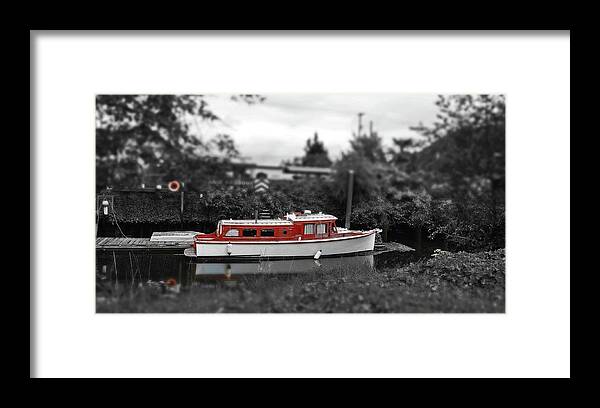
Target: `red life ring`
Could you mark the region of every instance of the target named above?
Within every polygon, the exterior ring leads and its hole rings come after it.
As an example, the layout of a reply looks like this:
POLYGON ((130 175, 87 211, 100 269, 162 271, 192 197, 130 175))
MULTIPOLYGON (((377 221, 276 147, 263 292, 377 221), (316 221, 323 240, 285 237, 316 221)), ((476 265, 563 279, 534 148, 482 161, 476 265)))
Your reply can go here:
POLYGON ((179 182, 175 180, 168 182, 168 189, 173 192, 178 192, 181 186, 179 182))

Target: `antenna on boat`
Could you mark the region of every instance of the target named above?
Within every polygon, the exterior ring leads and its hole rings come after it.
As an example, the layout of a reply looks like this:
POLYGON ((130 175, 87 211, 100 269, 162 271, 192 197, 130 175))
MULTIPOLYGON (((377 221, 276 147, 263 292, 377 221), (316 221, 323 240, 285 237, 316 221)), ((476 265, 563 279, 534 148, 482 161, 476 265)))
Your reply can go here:
POLYGON ((258 218, 258 209, 255 209, 255 221, 254 221, 256 225, 258 218))

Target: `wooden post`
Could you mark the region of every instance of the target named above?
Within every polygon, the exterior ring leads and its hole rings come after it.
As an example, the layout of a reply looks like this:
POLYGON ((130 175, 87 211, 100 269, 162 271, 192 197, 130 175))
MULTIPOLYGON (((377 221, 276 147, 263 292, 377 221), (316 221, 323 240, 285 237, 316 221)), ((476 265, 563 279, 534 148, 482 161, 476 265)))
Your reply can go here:
POLYGON ((183 222, 184 204, 184 192, 185 191, 181 190, 180 199, 180 221, 181 227, 183 230, 183 222))
POLYGON ((115 253, 113 250, 113 258, 115 270, 115 288, 118 289, 118 272, 115 253))
POLYGON ((95 235, 96 239, 98 235, 97 233, 98 229, 99 217, 99 206, 100 208, 99 201, 99 197, 97 194, 96 205, 96 224, 95 235))
POLYGON ((353 185, 354 179, 354 170, 350 170, 349 169, 348 174, 347 198, 346 211, 345 228, 350 229, 351 206, 352 206, 353 185))
POLYGON ((178 262, 178 281, 177 281, 180 285, 182 282, 182 264, 184 260, 182 259, 185 257, 180 257, 179 261, 178 262))

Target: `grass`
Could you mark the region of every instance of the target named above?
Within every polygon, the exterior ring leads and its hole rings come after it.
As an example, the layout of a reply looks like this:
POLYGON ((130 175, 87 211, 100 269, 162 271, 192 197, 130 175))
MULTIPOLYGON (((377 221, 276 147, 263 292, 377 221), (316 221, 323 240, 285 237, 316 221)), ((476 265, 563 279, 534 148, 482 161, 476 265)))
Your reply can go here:
POLYGON ((184 313, 213 312, 255 313, 262 312, 285 313, 362 313, 396 312, 400 313, 445 312, 468 313, 503 313, 505 309, 505 249, 500 250, 474 253, 462 252, 437 252, 429 258, 398 267, 382 265, 375 269, 344 268, 290 276, 271 274, 244 276, 232 281, 196 282, 176 292, 165 287, 144 285, 133 288, 126 284, 117 289, 111 286, 100 286, 97 290, 97 313, 134 313, 139 312, 162 313, 180 312, 184 313))

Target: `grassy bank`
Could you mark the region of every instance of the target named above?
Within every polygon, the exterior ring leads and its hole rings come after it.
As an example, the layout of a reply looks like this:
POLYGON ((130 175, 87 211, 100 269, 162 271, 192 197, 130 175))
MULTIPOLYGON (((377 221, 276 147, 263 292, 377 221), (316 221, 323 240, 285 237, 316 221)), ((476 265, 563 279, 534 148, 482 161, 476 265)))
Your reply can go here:
POLYGON ((384 266, 374 269, 329 270, 291 276, 268 274, 245 277, 232 281, 198 282, 178 292, 148 286, 120 289, 99 288, 97 292, 97 312, 191 312, 274 312, 289 313, 306 312, 310 313, 331 312, 354 313, 379 312, 466 312, 503 313, 505 309, 505 256, 504 249, 473 253, 463 252, 437 252, 432 257, 400 267, 384 266))

